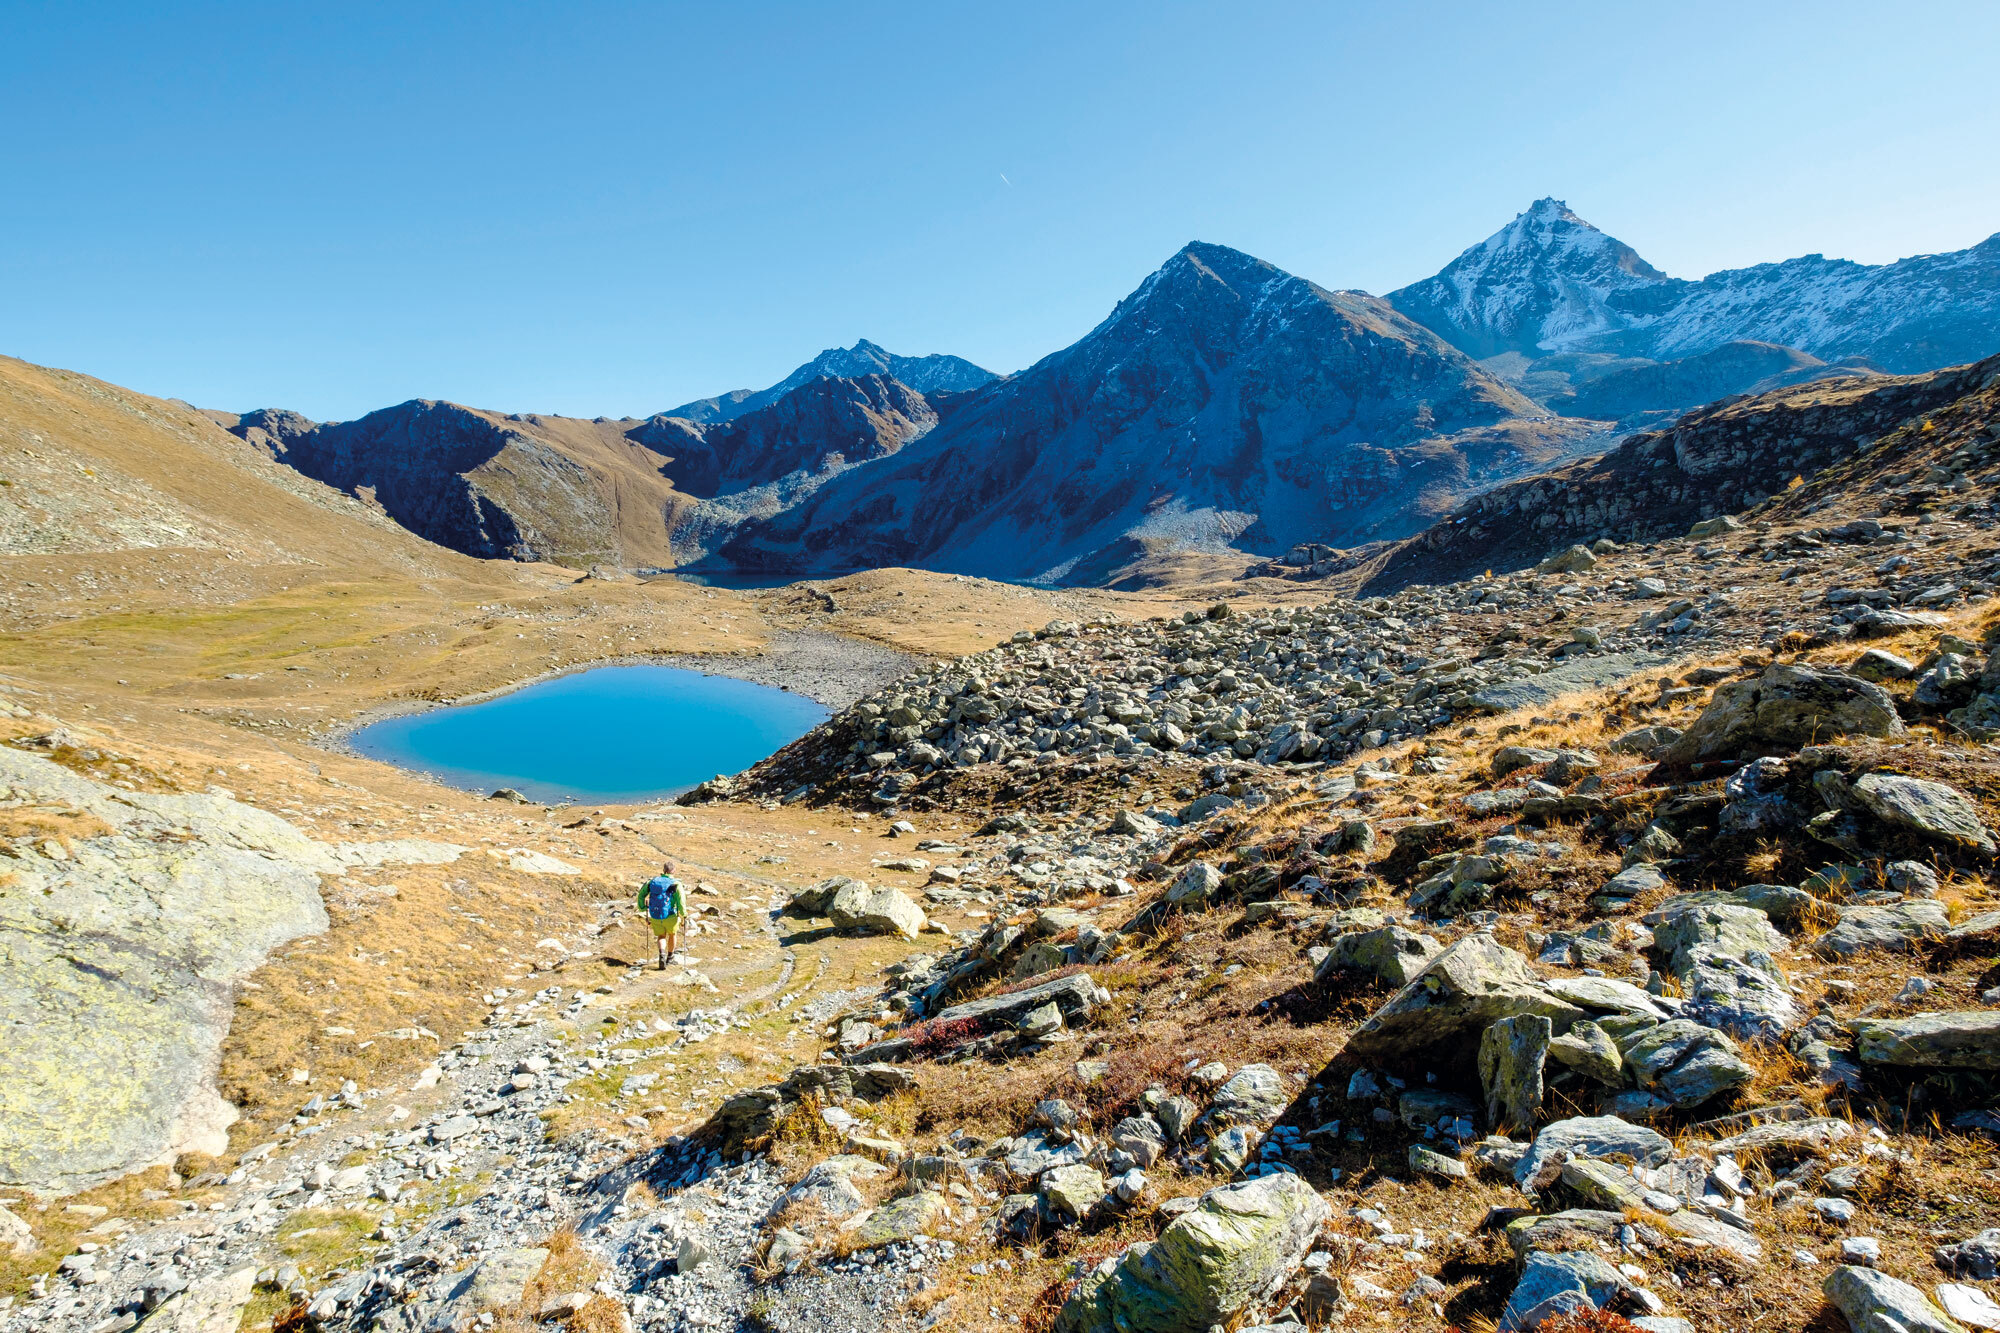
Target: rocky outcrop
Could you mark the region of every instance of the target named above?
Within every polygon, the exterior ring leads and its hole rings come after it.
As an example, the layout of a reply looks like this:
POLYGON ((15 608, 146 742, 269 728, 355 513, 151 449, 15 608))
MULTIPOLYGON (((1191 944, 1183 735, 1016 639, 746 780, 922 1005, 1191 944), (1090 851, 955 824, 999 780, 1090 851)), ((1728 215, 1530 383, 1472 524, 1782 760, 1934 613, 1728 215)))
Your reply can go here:
POLYGON ((217 1056, 231 1018, 234 985, 282 943, 328 926, 318 884, 381 849, 323 846, 277 816, 219 794, 152 794, 102 786, 47 759, 0 746, 0 803, 54 805, 101 820, 101 834, 15 849, 0 913, 0 1029, 34 1038, 0 1041, 0 1183, 53 1191, 80 1188, 188 1150, 220 1152, 235 1114, 212 1085, 217 1056))
POLYGON ((1484 934, 1472 934, 1450 947, 1371 1015, 1349 1040, 1346 1053, 1360 1059, 1384 1059, 1407 1055, 1422 1049, 1476 1037, 1500 1019, 1535 1014, 1550 1019, 1559 1033, 1587 1014, 1545 988, 1526 959, 1484 934))
POLYGON ((1747 758, 1788 753, 1805 746, 1844 736, 1897 737, 1904 729, 1893 700, 1879 685, 1840 672, 1782 663, 1771 666, 1753 680, 1730 683, 1718 688, 1708 707, 1661 758, 1669 766, 1721 758, 1747 758))

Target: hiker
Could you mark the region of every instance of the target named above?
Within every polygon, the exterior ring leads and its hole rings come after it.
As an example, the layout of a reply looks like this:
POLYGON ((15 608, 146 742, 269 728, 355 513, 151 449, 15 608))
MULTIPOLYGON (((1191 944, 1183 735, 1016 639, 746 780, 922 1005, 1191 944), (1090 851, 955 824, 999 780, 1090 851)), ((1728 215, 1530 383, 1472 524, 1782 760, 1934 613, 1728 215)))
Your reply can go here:
POLYGON ((675 954, 685 911, 684 895, 680 883, 673 877, 674 863, 668 861, 663 864, 661 873, 653 877, 638 892, 638 906, 644 911, 656 942, 657 968, 663 971, 675 954))

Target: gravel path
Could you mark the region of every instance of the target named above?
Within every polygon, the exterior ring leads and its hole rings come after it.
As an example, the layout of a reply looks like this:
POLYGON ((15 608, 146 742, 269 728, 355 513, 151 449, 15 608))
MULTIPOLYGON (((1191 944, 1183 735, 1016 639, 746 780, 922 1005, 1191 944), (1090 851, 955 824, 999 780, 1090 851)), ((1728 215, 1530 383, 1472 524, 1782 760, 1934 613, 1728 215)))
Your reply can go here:
MULTIPOLYGON (((950 1254, 944 1244, 897 1246, 761 1284, 755 1274, 763 1218, 787 1185, 777 1167, 756 1154, 731 1160, 675 1135, 655 1148, 618 1134, 585 1131, 550 1141, 542 1114, 571 1098, 565 1089, 573 1079, 631 1062, 619 1049, 673 1031, 665 1056, 725 1032, 767 999, 789 1008, 797 961, 765 925, 763 959, 783 962, 776 978, 671 1019, 630 1020, 582 1047, 571 1040, 589 1011, 603 1004, 632 1005, 679 984, 710 988, 709 978, 688 968, 661 973, 635 966, 616 985, 617 999, 552 986, 534 994, 497 994, 488 1027, 449 1049, 412 1087, 367 1098, 354 1091, 310 1102, 280 1141, 248 1153, 208 1206, 83 1247, 29 1304, 0 1313, 0 1333, 125 1333, 152 1307, 173 1299, 186 1310, 218 1310, 216 1328, 230 1327, 255 1283, 277 1283, 307 1300, 314 1327, 333 1333, 423 1333, 456 1326, 537 1271, 550 1235, 572 1225, 604 1273, 593 1289, 572 1297, 611 1296, 643 1333, 739 1327, 755 1306, 770 1327, 793 1333, 886 1333, 914 1325, 901 1309, 910 1284, 950 1254), (381 1247, 363 1268, 313 1284, 286 1261, 277 1233, 288 1216, 308 1207, 373 1214, 381 1247), (408 1227, 396 1215, 400 1196, 437 1181, 478 1191, 408 1227)), ((836 993, 800 1006, 806 1016, 845 1006, 855 997, 836 993)), ((825 966, 823 960, 798 982, 809 990, 825 966)))

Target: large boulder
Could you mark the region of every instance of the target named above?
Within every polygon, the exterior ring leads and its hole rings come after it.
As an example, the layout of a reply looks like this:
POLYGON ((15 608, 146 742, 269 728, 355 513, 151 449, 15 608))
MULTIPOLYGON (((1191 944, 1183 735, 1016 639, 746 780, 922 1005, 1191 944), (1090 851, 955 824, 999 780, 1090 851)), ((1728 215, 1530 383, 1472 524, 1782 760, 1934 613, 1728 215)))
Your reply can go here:
POLYGON ((1842 1265, 1834 1269, 1822 1283, 1823 1294, 1840 1311, 1854 1333, 1967 1333, 1963 1326, 1941 1311, 1920 1289, 1873 1268, 1856 1265, 1842 1265))
POLYGON ((1858 1056, 1865 1063, 1912 1067, 2000 1069, 2000 1010, 1923 1013, 1906 1018, 1862 1020, 1852 1024, 1858 1056))
POLYGON ((835 876, 818 882, 795 893, 785 906, 785 914, 797 917, 825 917, 834 899, 842 890, 851 887, 865 890, 866 884, 846 876, 835 876))
POLYGON ((1628 1160, 1638 1165, 1655 1166, 1673 1156, 1673 1143, 1658 1132, 1613 1116, 1567 1118, 1544 1127, 1536 1137, 1527 1154, 1513 1167, 1516 1182, 1525 1182, 1556 1161, 1559 1156, 1628 1160))
POLYGON ((1346 970, 1364 972, 1397 986, 1405 985, 1444 951, 1444 946, 1434 937, 1394 925, 1388 925, 1372 930, 1353 932, 1336 937, 1316 972, 1315 980, 1325 984, 1336 973, 1346 970))
POLYGON ((1331 1210, 1322 1198, 1296 1175, 1281 1172, 1207 1192, 1194 1209, 1169 1224, 1153 1244, 1135 1244, 1119 1259, 1106 1261, 1085 1276, 1057 1316, 1054 1333, 1206 1333, 1213 1325, 1230 1323, 1245 1307, 1273 1296, 1297 1269, 1331 1210))
POLYGON ((912 900, 898 890, 886 886, 873 889, 857 880, 841 887, 828 904, 827 914, 838 929, 866 934, 899 934, 914 940, 927 923, 927 916, 912 900))
POLYGON ((1754 679, 1720 686, 1708 706, 1683 735, 1661 755, 1663 763, 1673 766, 1714 759, 1789 753, 1843 735, 1896 736, 1904 731, 1892 697, 1878 685, 1841 671, 1790 664, 1774 664, 1754 679))
POLYGON ((1990 853, 1996 851, 1995 841, 1972 802, 1955 788, 1942 783, 1890 774, 1870 773, 1853 782, 1850 790, 1871 813, 1886 823, 1936 839, 1990 853))
POLYGON ((1346 1050, 1363 1060, 1386 1059, 1449 1042, 1469 1040, 1498 1020, 1523 1014, 1539 1014, 1549 1019, 1555 1032, 1564 1032, 1586 1012, 1549 991, 1523 956, 1497 943, 1490 935, 1479 933, 1464 938, 1440 954, 1423 972, 1389 998, 1350 1038, 1346 1050))

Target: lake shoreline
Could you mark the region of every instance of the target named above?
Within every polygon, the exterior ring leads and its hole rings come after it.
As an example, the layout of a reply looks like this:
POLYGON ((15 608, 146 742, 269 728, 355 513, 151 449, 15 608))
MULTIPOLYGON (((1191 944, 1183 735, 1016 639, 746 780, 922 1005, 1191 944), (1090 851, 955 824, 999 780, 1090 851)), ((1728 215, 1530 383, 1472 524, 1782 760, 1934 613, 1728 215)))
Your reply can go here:
POLYGON ((744 681, 801 695, 836 713, 920 665, 923 659, 901 651, 823 631, 780 631, 762 651, 724 654, 631 654, 612 656, 540 672, 494 688, 442 700, 400 699, 375 705, 339 721, 312 738, 313 746, 347 757, 385 764, 404 774, 462 791, 475 789, 446 781, 442 776, 366 754, 352 743, 356 733, 379 722, 433 711, 488 702, 543 683, 606 668, 626 666, 658 666, 744 681))

